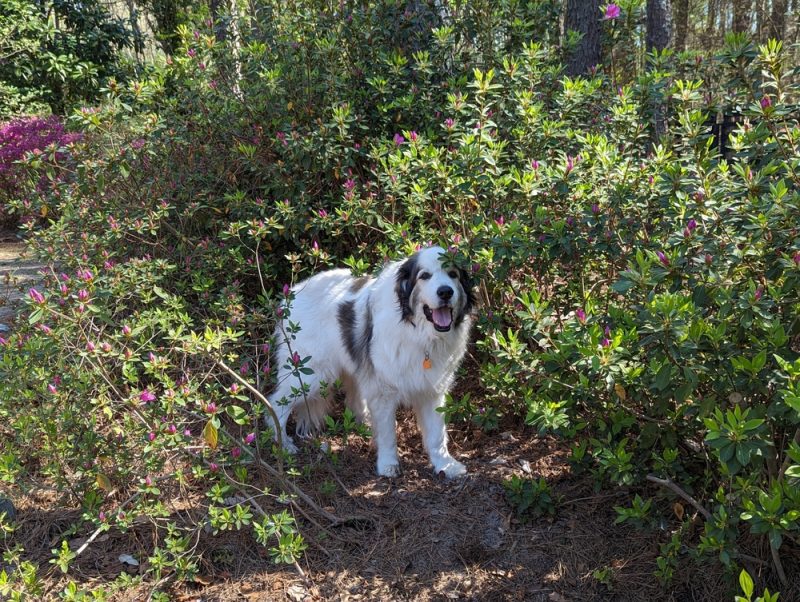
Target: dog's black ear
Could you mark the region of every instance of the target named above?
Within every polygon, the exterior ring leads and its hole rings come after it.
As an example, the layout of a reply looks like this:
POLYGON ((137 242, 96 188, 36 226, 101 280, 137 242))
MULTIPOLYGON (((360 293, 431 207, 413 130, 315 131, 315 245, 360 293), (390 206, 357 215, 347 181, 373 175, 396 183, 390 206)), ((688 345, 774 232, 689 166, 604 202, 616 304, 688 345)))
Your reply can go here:
POLYGON ((476 298, 474 292, 474 285, 472 280, 466 271, 462 268, 458 268, 459 277, 459 281, 464 294, 465 302, 463 308, 456 317, 455 324, 457 326, 461 323, 466 316, 470 314, 474 307, 476 302, 476 298))
POLYGON ((401 264, 396 277, 395 291, 399 303, 401 314, 401 320, 410 322, 413 326, 412 318, 414 313, 411 305, 410 298, 414 287, 416 283, 418 271, 417 258, 416 254, 401 264))

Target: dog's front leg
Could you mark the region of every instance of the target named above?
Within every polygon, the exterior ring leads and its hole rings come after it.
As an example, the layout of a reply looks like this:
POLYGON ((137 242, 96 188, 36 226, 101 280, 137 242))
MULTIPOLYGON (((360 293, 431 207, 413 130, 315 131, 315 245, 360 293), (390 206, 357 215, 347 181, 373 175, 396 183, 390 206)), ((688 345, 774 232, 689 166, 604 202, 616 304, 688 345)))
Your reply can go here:
POLYGON ((447 433, 443 415, 435 409, 444 405, 444 397, 415 404, 414 409, 421 432, 424 445, 427 451, 435 473, 443 472, 447 478, 454 478, 466 474, 467 470, 465 466, 453 458, 447 447, 447 433))
POLYGON ((379 398, 374 402, 369 402, 369 408, 373 437, 377 450, 377 472, 379 476, 394 477, 400 475, 400 468, 397 450, 396 431, 396 404, 386 398, 379 398))

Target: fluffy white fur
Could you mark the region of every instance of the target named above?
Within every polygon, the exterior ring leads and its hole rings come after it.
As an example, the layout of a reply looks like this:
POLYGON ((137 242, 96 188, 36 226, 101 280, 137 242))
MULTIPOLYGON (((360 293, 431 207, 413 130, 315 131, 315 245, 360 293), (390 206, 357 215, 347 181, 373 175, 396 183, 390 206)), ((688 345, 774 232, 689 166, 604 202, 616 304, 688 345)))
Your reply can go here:
POLYGON ((473 301, 468 280, 460 269, 442 264, 443 248, 433 247, 421 250, 409 259, 388 264, 377 278, 354 278, 348 270, 340 269, 323 272, 295 285, 289 314, 276 331, 275 361, 278 366, 278 384, 269 398, 278 415, 284 447, 293 452, 297 449, 285 429, 290 414, 294 410, 298 434, 304 435, 320 426, 329 408, 328 398, 337 379, 342 383, 348 405, 359 418, 370 423, 377 452, 377 473, 391 477, 399 474, 400 468, 396 444, 396 411, 400 405, 413 408, 429 458, 436 473, 443 472, 448 478, 466 474, 466 468, 449 454, 443 415, 435 410, 442 406, 468 342, 473 301), (306 365, 314 374, 301 376, 307 393, 298 393, 301 383, 291 374, 290 357, 296 351, 300 358, 312 357, 306 365), (285 341, 289 321, 299 324, 301 330, 285 341))

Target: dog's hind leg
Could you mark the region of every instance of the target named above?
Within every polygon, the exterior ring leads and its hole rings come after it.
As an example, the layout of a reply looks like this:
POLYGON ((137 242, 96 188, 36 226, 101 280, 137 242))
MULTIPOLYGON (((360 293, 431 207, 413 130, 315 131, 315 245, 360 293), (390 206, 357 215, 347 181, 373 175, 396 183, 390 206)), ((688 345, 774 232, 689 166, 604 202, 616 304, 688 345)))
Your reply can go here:
POLYGON ((365 424, 369 424, 369 411, 366 400, 362 394, 354 378, 347 376, 343 376, 342 379, 343 388, 345 392, 345 401, 346 407, 352 411, 358 423, 365 424))
POLYGON ((286 426, 292 411, 298 404, 302 403, 302 396, 298 397, 293 391, 293 386, 291 382, 293 378, 290 373, 281 371, 279 383, 275 390, 268 397, 270 402, 278 418, 278 430, 276 433, 274 421, 268 413, 265 417, 266 425, 273 430, 276 443, 278 441, 278 433, 279 433, 283 448, 290 453, 294 454, 298 451, 297 447, 292 439, 286 432, 286 426))

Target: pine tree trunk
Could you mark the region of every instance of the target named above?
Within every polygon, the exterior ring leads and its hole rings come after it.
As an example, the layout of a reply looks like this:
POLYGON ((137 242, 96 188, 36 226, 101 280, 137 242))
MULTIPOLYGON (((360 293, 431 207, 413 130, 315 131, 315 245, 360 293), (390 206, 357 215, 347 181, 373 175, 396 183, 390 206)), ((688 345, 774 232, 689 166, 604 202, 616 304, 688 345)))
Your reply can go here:
POLYGON ((742 32, 750 33, 752 9, 752 0, 733 0, 733 31, 737 33, 742 32))
POLYGON ((681 52, 686 50, 689 18, 689 0, 673 0, 675 32, 674 47, 676 51, 681 52))
POLYGON ((774 38, 780 40, 784 39, 785 33, 785 19, 788 7, 788 0, 772 0, 772 9, 770 19, 768 37, 774 38))
POLYGON ((583 34, 582 39, 570 58, 567 67, 568 74, 577 75, 586 73, 601 61, 601 27, 600 20, 602 16, 600 9, 600 0, 568 0, 565 21, 565 30, 574 30, 583 34))
POLYGON ((647 0, 646 48, 649 52, 655 49, 662 50, 669 47, 672 30, 670 0, 647 0))
POLYGON ((709 0, 708 4, 707 13, 707 17, 706 28, 709 32, 714 30, 716 26, 717 17, 718 11, 718 6, 719 0, 709 0))

